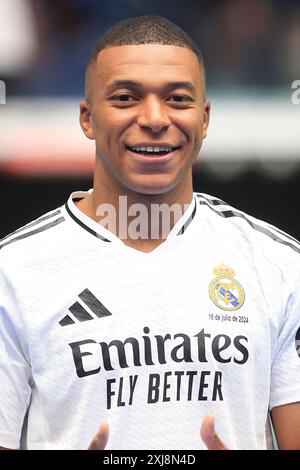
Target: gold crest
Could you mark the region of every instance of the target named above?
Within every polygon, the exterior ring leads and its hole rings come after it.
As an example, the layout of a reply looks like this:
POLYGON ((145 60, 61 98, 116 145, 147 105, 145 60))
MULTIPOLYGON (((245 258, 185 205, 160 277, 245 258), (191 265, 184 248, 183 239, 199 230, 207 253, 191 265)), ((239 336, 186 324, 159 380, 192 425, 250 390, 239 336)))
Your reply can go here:
POLYGON ((216 306, 224 310, 230 311, 237 310, 242 306, 245 300, 245 295, 243 287, 241 285, 234 277, 236 275, 235 270, 226 265, 223 263, 215 268, 214 268, 213 272, 217 277, 212 280, 209 287, 209 291, 210 297, 216 306))

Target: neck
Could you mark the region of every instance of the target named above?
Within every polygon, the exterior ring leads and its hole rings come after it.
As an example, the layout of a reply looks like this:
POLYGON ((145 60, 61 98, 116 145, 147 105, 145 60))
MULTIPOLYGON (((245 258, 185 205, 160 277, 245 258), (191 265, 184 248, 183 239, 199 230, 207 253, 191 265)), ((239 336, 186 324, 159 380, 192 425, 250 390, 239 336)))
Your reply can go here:
POLYGON ((101 224, 123 241, 126 245, 141 251, 150 252, 164 241, 176 223, 182 216, 187 209, 192 200, 193 194, 191 174, 182 182, 170 191, 161 194, 151 195, 136 192, 124 187, 119 189, 116 184, 109 184, 107 178, 104 181, 95 174, 94 185, 94 189, 92 193, 76 205, 84 213, 95 221, 101 224))

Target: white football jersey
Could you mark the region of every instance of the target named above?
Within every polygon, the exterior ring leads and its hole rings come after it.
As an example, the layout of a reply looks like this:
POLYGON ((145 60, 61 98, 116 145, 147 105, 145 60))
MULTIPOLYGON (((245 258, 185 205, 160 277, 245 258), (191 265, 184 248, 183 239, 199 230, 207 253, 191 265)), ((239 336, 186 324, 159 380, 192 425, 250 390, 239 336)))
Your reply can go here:
POLYGON ((215 197, 195 193, 192 202, 161 245, 148 254, 126 246, 120 239, 81 212, 73 200, 85 197, 88 192, 78 192, 71 195, 66 205, 41 217, 4 238, 0 243, 0 447, 29 449, 87 449, 102 420, 109 420, 110 434, 107 449, 204 449, 199 432, 204 415, 215 413, 217 433, 230 449, 263 449, 272 447, 268 415, 272 407, 300 401, 300 329, 300 244, 293 238, 276 228, 229 206, 215 197))

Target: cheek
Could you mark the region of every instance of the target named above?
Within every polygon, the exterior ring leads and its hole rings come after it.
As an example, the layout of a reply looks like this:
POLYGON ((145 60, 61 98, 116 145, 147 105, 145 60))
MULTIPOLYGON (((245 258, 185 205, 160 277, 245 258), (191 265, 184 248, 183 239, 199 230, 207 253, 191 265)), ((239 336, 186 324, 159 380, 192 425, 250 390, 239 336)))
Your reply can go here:
POLYGON ((174 124, 178 127, 185 136, 189 144, 195 144, 195 142, 199 142, 202 138, 203 132, 203 114, 198 110, 192 110, 185 114, 183 112, 178 119, 174 118, 173 120, 174 124))
POLYGON ((103 145, 110 145, 108 146, 119 144, 120 138, 131 122, 130 116, 126 115, 126 113, 116 113, 114 109, 109 108, 105 108, 102 112, 97 115, 95 122, 96 140, 103 145))

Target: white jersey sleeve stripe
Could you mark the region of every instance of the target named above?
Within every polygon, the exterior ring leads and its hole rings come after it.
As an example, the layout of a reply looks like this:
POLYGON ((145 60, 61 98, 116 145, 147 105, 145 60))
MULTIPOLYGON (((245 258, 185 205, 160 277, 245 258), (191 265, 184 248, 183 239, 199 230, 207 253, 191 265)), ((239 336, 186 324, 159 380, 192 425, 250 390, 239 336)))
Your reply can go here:
POLYGON ((52 211, 43 216, 42 216, 35 220, 23 226, 11 233, 7 235, 0 240, 0 244, 1 244, 6 240, 18 234, 26 231, 34 226, 58 215, 61 213, 61 212, 62 211, 59 209, 52 211))
POLYGON ((300 243, 299 240, 298 240, 285 232, 276 227, 273 226, 269 224, 267 224, 270 229, 275 231, 292 241, 299 245, 300 247, 300 243))
MULTIPOLYGON (((226 206, 229 210, 233 209, 230 205, 219 199, 215 198, 211 198, 201 193, 202 194, 197 194, 198 198, 200 197, 211 203, 212 205, 217 206, 222 205, 226 206)), ((282 235, 288 239, 296 243, 296 244, 300 246, 300 241, 285 232, 274 226, 266 222, 264 222, 264 226, 265 224, 272 232, 272 230, 282 235)), ((243 212, 236 209, 233 210, 236 212, 238 212, 245 215, 243 212)))
POLYGON ((198 200, 201 205, 205 205, 211 209, 215 213, 224 218, 238 217, 244 219, 253 229, 258 231, 266 235, 272 239, 276 242, 287 246, 294 250, 296 253, 300 253, 300 245, 298 242, 295 244, 283 239, 284 238, 277 236, 280 235, 271 231, 269 224, 267 229, 257 224, 251 219, 247 217, 244 213, 234 210, 231 208, 227 210, 218 210, 212 206, 211 201, 210 201, 202 196, 197 194, 198 200))
POLYGON ((205 195, 202 193, 198 193, 196 194, 198 198, 200 197, 211 203, 213 205, 222 205, 230 207, 228 204, 220 199, 214 198, 210 196, 206 195, 205 195))
POLYGON ((62 222, 65 221, 65 217, 61 217, 53 221, 36 229, 22 234, 14 238, 8 240, 0 245, 0 249, 1 249, 6 246, 17 241, 21 240, 46 230, 53 227, 62 222))

